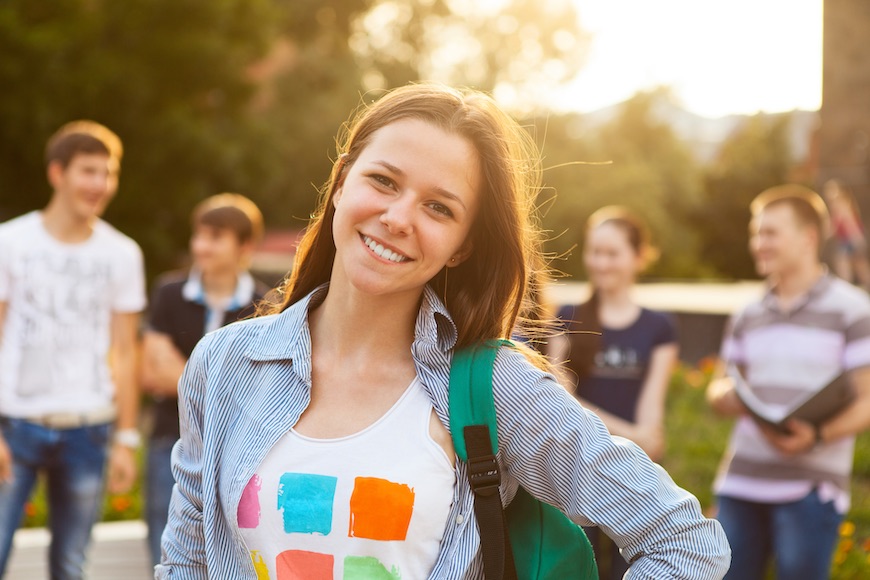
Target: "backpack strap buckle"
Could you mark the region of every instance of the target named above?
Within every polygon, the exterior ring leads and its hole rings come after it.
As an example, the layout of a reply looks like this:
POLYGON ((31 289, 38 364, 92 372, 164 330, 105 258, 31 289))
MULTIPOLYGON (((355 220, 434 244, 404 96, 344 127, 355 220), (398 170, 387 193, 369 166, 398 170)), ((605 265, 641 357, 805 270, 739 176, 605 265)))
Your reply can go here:
POLYGON ((475 494, 484 495, 491 495, 498 492, 501 481, 501 474, 495 455, 489 455, 476 457, 468 462, 469 479, 471 487, 475 494))
POLYGON ((472 489, 476 495, 490 496, 498 493, 501 477, 500 469, 495 455, 494 455, 487 425, 469 425, 464 427, 467 453, 468 478, 472 489))

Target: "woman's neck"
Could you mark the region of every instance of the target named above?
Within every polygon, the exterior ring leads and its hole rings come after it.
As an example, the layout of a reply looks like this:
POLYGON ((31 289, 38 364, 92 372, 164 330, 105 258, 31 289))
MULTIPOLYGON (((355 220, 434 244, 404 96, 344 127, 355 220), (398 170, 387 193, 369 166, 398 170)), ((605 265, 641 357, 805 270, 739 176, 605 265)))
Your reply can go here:
POLYGON ((395 357, 404 358, 410 356, 410 347, 414 338, 414 328, 419 308, 419 297, 375 296, 331 286, 323 303, 310 313, 309 320, 313 344, 322 354, 326 351, 337 360, 352 360, 357 357, 364 359, 387 362, 395 357))
POLYGON ((610 328, 623 328, 631 325, 637 318, 640 308, 632 299, 631 294, 631 286, 609 289, 608 291, 597 290, 598 302, 598 310, 599 320, 602 326, 610 328))
POLYGON ((631 295, 631 286, 626 286, 606 290, 596 289, 600 307, 605 307, 616 310, 616 309, 636 307, 631 295))

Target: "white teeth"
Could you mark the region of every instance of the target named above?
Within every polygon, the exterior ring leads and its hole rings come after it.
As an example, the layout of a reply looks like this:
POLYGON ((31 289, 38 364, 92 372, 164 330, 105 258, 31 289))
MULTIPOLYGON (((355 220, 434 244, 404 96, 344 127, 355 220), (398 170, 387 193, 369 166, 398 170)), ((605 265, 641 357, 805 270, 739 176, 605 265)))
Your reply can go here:
POLYGON ((363 235, 364 243, 377 255, 391 261, 399 263, 406 261, 408 258, 384 247, 380 244, 376 242, 371 238, 363 235))

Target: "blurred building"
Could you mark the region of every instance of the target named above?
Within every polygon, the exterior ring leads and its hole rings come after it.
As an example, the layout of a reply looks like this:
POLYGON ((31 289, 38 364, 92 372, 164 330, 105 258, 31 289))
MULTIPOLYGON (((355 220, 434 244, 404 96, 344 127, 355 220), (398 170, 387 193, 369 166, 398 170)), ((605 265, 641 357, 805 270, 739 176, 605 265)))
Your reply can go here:
POLYGON ((303 230, 289 229, 285 230, 275 230, 267 231, 262 241, 252 257, 251 270, 258 279, 271 287, 277 286, 286 275, 288 275, 293 266, 297 246, 303 234, 303 230))
POLYGON ((831 178, 839 178, 851 186, 858 199, 865 221, 870 213, 870 0, 824 0, 823 57, 823 98, 818 148, 818 186, 831 178))

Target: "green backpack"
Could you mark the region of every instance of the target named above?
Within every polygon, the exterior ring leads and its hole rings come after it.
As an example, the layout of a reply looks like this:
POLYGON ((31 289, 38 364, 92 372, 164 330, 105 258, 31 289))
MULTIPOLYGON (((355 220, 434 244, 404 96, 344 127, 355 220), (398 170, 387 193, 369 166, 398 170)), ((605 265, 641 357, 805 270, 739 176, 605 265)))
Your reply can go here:
POLYGON ((537 500, 520 486, 512 502, 503 511, 499 489, 501 475, 495 456, 498 450, 495 409, 492 391, 493 366, 499 346, 513 344, 506 340, 494 340, 464 348, 454 353, 449 386, 449 410, 452 437, 456 453, 468 466, 468 477, 475 495, 474 506, 480 534, 486 580, 537 580, 598 579, 597 567, 591 545, 583 529, 554 507, 537 500))

